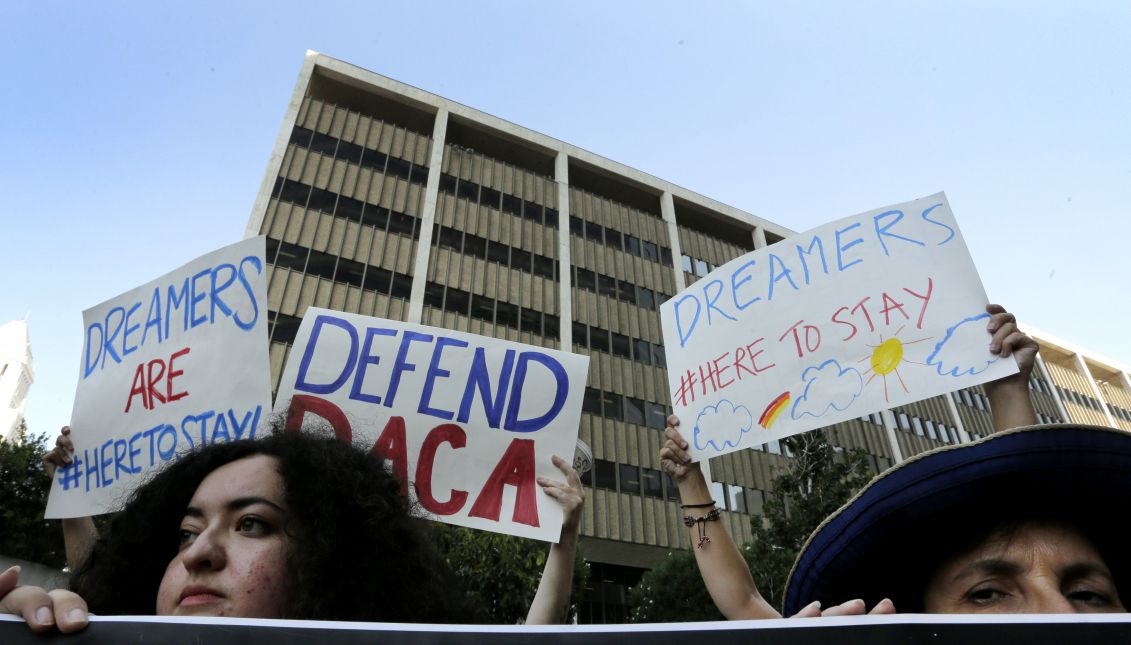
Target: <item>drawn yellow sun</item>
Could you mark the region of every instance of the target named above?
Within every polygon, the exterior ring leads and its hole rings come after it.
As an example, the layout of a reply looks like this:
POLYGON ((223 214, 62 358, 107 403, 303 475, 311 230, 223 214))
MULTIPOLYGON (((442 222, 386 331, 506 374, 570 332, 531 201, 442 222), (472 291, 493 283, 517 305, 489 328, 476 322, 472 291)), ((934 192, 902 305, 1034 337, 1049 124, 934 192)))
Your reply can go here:
POLYGON ((904 356, 905 346, 930 340, 930 338, 924 338, 905 342, 899 338, 899 334, 903 331, 904 327, 900 327, 891 338, 884 340, 881 333, 879 345, 867 345, 873 348, 872 353, 861 358, 860 362, 870 359, 870 368, 865 374, 872 373, 866 384, 869 384, 879 376, 883 381, 885 402, 890 402, 888 386, 888 374, 894 374, 905 393, 910 392, 899 371, 900 365, 905 362, 923 364, 908 360, 904 356))

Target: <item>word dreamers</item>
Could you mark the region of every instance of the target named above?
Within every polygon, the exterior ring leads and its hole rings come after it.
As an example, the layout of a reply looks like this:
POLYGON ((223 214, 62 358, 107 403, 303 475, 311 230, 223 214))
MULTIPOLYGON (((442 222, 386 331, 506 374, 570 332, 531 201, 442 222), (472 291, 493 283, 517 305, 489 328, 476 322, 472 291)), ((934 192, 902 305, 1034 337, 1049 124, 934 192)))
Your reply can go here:
POLYGON ((933 212, 943 204, 938 203, 926 208, 916 216, 906 214, 901 210, 888 210, 862 220, 853 221, 824 235, 815 234, 807 240, 796 241, 788 251, 789 241, 758 251, 726 265, 695 285, 694 290, 673 299, 674 315, 680 346, 685 347, 697 332, 717 325, 738 322, 740 317, 751 315, 747 310, 759 303, 769 303, 783 294, 800 292, 834 273, 842 273, 854 267, 886 257, 894 257, 948 244, 956 237, 956 229, 942 219, 943 211, 933 212))
POLYGON ((562 410, 569 390, 569 378, 563 366, 549 354, 533 350, 518 352, 508 348, 500 359, 489 361, 486 347, 472 347, 468 341, 434 334, 377 327, 358 328, 346 319, 324 314, 315 319, 305 351, 300 361, 294 390, 311 394, 328 395, 348 387, 348 399, 398 409, 408 409, 443 420, 464 423, 481 413, 489 427, 520 433, 535 432, 550 425, 562 410), (544 385, 546 377, 552 380, 553 395, 545 397, 549 407, 538 415, 520 419, 524 394, 531 385, 544 385), (396 399, 405 379, 414 379, 412 386, 403 388, 417 398, 407 404, 396 399), (451 395, 434 398, 434 392, 442 389, 451 395), (384 356, 376 350, 382 345, 391 351, 384 356), (459 400, 458 409, 444 409, 445 401, 450 406, 459 400))
MULTIPOLYGON (((482 486, 475 491, 455 489, 441 492, 434 490, 433 477, 437 455, 440 450, 461 450, 467 448, 468 435, 458 424, 444 423, 430 429, 414 455, 415 467, 412 478, 408 477, 410 438, 403 416, 391 416, 371 449, 372 454, 385 461, 406 496, 411 492, 424 510, 438 516, 452 516, 462 512, 473 493, 475 498, 466 515, 498 522, 501 516, 504 489, 509 486, 516 488, 511 521, 534 527, 540 526, 537 507, 538 489, 536 478, 535 440, 531 439, 513 438, 482 486)), ((346 414, 331 401, 307 395, 294 395, 287 412, 286 431, 300 431, 306 414, 318 415, 332 426, 337 438, 348 443, 353 441, 352 427, 346 414)))
POLYGON ((75 453, 73 463, 58 471, 57 482, 63 491, 85 491, 109 487, 127 476, 136 476, 160 462, 167 462, 183 452, 215 443, 254 438, 262 413, 262 405, 248 411, 224 410, 209 410, 184 416, 177 425, 161 423, 122 439, 108 439, 100 445, 75 453))
POLYGON ((104 369, 109 361, 113 364, 121 364, 125 358, 148 343, 162 344, 176 331, 185 332, 206 324, 229 321, 242 331, 252 331, 259 318, 259 304, 256 300, 250 277, 252 271, 259 276, 264 270, 262 259, 250 254, 235 263, 223 263, 204 269, 176 284, 155 286, 147 299, 135 301, 128 306, 116 306, 109 309, 101 321, 92 322, 86 327, 82 379, 104 369))

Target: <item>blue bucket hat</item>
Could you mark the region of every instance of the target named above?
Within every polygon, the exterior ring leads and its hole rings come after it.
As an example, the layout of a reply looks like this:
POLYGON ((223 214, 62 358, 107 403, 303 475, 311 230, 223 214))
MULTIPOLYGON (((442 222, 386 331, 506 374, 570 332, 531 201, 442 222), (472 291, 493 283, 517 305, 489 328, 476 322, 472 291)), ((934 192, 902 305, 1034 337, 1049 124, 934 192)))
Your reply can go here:
POLYGON ((786 584, 784 614, 792 615, 816 599, 826 606, 862 597, 869 606, 890 597, 899 611, 922 611, 922 595, 928 579, 942 562, 1003 521, 1032 519, 1066 521, 1080 528, 1098 547, 1124 595, 1130 591, 1119 585, 1126 571, 1126 548, 1113 548, 1125 534, 1114 514, 1123 514, 1131 501, 1131 433, 1108 427, 1061 424, 1024 427, 1001 432, 968 444, 937 449, 916 456, 880 474, 814 531, 800 551, 786 584))

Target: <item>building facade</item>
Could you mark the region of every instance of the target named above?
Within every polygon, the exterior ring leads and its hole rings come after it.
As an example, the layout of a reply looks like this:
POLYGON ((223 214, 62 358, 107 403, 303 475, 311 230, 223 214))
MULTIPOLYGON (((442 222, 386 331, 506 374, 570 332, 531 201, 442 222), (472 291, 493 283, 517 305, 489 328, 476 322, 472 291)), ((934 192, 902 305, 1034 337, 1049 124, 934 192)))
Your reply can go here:
POLYGON ((6 323, 0 327, 0 440, 8 440, 15 432, 23 420, 25 411, 27 394, 34 379, 30 338, 26 321, 20 320, 6 323))
MULTIPOLYGON (((271 380, 275 389, 304 311, 311 305, 471 332, 590 355, 591 361, 580 434, 592 448, 596 467, 584 478, 589 489, 582 531, 582 549, 594 572, 582 618, 585 622, 621 622, 627 617, 625 590, 672 549, 690 547, 674 485, 659 468, 658 454, 670 405, 658 308, 662 302, 728 260, 791 236, 789 229, 547 136, 380 75, 313 52, 308 51, 246 231, 268 237, 271 380)), ((985 435, 991 431, 987 402, 980 388, 971 388, 829 427, 837 446, 865 449, 877 471, 919 452, 985 435)), ((790 460, 777 443, 713 459, 710 465, 717 500, 728 509, 725 520, 739 543, 751 537, 750 518, 759 514, 772 476, 790 460)), ((1033 384, 1033 400, 1043 420, 1075 419, 1052 384, 1064 361, 1049 352, 1033 384)), ((1119 392, 1091 391, 1096 400, 1131 410, 1126 372, 1104 382, 1119 392)))

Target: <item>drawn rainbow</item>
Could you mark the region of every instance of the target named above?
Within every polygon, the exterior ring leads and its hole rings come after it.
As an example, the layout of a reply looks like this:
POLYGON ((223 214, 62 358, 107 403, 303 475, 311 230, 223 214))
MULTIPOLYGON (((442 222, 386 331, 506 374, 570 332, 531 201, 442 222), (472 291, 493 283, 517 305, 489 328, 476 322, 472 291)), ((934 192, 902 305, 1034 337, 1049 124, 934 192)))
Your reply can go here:
POLYGON ((774 399, 765 409, 762 413, 759 419, 759 425, 768 430, 775 422, 783 410, 787 407, 791 400, 790 392, 786 391, 774 399))

